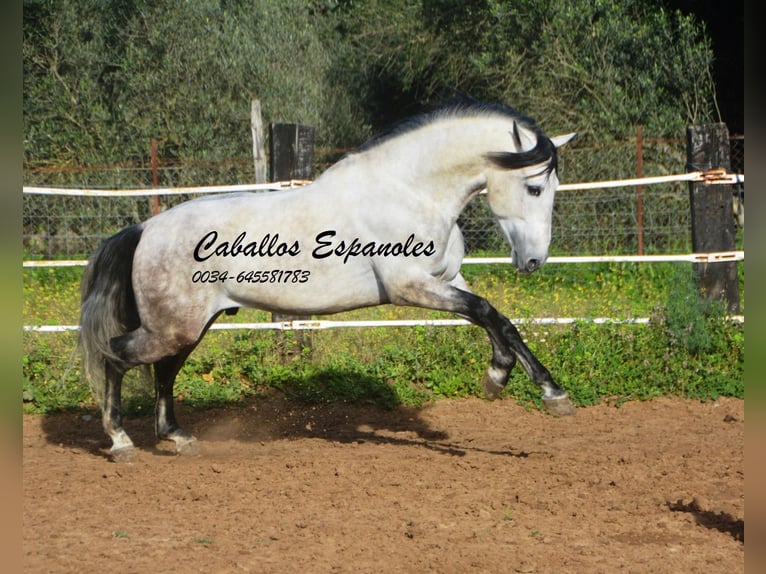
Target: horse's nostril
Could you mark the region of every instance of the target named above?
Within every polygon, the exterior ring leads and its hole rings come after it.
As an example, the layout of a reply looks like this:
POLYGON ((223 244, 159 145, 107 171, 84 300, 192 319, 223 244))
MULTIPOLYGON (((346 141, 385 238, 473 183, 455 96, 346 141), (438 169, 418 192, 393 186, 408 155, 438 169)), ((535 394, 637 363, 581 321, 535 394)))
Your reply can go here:
POLYGON ((540 260, 536 259, 530 259, 527 263, 527 271, 532 272, 536 270, 540 267, 540 260))

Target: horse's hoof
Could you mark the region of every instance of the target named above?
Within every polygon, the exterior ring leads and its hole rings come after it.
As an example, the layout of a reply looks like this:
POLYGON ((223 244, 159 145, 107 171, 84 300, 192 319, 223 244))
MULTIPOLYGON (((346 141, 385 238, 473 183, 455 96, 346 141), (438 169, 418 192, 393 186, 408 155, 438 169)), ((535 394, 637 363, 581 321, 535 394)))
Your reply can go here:
POLYGON ((200 448, 198 444, 197 439, 193 438, 192 439, 181 442, 176 443, 176 451, 178 455, 187 456, 196 456, 200 454, 200 448))
POLYGON ((568 397, 564 397, 560 398, 551 398, 547 399, 543 398, 543 402, 549 414, 556 416, 570 416, 575 414, 576 408, 572 402, 568 397))
POLYGON ((488 400, 493 400, 498 399, 504 388, 504 387, 495 382, 489 375, 486 371, 482 378, 481 382, 481 386, 485 395, 488 400))
POLYGON ((133 462, 135 460, 137 453, 137 449, 133 446, 126 446, 110 450, 111 459, 116 463, 124 464, 133 462))

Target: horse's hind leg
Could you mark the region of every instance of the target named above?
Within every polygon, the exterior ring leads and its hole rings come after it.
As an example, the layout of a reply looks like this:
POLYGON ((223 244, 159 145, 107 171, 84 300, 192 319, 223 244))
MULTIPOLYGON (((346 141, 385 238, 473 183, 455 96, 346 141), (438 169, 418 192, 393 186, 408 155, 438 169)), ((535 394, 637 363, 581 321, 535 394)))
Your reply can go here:
POLYGON ((122 426, 121 407, 121 391, 122 381, 126 372, 123 368, 115 366, 111 361, 105 361, 106 386, 103 400, 102 419, 104 431, 112 439, 111 456, 115 462, 130 462, 135 456, 136 450, 132 441, 122 426))
POLYGON ((176 451, 180 454, 197 454, 196 438, 188 433, 179 426, 175 417, 173 399, 173 388, 175 379, 182 365, 195 346, 191 345, 175 355, 164 358, 154 363, 156 400, 155 413, 155 428, 156 434, 159 439, 175 441, 176 451))
MULTIPOLYGON (((119 363, 106 360, 106 390, 104 400, 103 418, 104 430, 112 438, 113 444, 111 451, 115 461, 128 461, 135 455, 135 447, 121 425, 121 403, 120 396, 122 380, 126 371, 135 366, 155 363, 157 398, 164 397, 158 404, 158 413, 161 407, 163 424, 158 426, 161 437, 184 442, 184 432, 177 428, 172 410, 172 388, 174 379, 181 365, 196 343, 194 339, 165 338, 142 327, 111 339, 110 344, 112 350, 119 359, 119 363), (170 401, 164 398, 166 394, 170 394, 170 401), (164 414, 169 407, 169 415, 164 414)), ((194 440, 187 436, 185 442, 190 444, 194 440)))

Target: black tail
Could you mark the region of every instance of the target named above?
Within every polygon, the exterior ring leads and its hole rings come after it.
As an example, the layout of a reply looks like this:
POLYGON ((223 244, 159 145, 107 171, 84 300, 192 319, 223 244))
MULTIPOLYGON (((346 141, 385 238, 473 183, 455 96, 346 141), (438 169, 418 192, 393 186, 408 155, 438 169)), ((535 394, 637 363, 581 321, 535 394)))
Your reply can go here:
POLYGON ((105 375, 105 362, 112 361, 119 364, 120 360, 112 351, 110 344, 112 338, 134 330, 140 325, 131 278, 134 254, 142 234, 143 226, 139 224, 127 228, 104 241, 90 259, 82 281, 79 343, 83 356, 83 372, 99 406, 103 405, 106 382, 105 375))

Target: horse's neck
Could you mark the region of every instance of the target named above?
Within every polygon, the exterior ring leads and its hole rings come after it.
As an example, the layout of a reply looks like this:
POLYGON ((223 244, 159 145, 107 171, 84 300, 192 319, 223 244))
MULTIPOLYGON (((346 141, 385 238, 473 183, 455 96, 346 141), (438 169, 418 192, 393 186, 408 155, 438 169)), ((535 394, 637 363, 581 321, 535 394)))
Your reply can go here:
POLYGON ((474 195, 487 184, 481 169, 483 163, 479 138, 468 138, 463 126, 455 124, 446 126, 428 126, 400 136, 360 154, 351 156, 326 171, 322 178, 329 180, 334 177, 361 185, 375 187, 375 193, 387 195, 407 194, 420 198, 423 202, 438 203, 457 216, 474 195))

